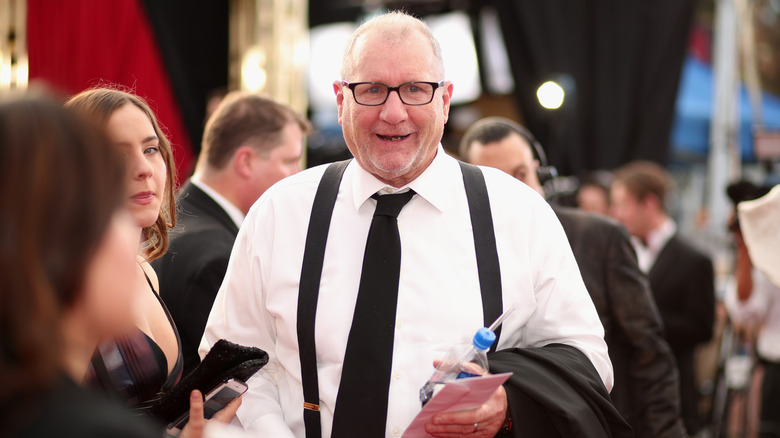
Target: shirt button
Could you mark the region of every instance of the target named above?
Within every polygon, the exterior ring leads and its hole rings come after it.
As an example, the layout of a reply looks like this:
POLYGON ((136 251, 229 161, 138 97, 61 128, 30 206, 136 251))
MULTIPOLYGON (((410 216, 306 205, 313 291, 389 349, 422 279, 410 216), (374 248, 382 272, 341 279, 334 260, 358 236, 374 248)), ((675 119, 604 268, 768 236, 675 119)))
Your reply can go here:
POLYGON ((403 328, 404 324, 404 322, 400 320, 396 322, 396 328, 400 329, 403 328))
POLYGON ((394 378, 397 380, 401 379, 403 375, 402 374, 401 372, 395 372, 394 374, 394 378))
POLYGON ((393 434, 396 436, 400 436, 401 434, 401 432, 399 428, 394 428, 393 430, 393 434))

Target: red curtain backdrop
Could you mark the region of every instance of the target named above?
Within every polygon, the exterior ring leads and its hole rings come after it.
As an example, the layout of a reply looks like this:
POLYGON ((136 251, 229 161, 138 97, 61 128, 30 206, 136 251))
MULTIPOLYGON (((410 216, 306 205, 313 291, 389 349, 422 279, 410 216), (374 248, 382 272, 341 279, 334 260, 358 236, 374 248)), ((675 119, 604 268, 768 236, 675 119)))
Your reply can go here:
POLYGON ((84 0, 28 0, 28 44, 30 81, 41 80, 69 95, 102 84, 118 84, 128 87, 148 101, 172 143, 180 181, 185 180, 190 174, 194 159, 192 149, 155 37, 140 0, 114 0, 106 1, 84 0))

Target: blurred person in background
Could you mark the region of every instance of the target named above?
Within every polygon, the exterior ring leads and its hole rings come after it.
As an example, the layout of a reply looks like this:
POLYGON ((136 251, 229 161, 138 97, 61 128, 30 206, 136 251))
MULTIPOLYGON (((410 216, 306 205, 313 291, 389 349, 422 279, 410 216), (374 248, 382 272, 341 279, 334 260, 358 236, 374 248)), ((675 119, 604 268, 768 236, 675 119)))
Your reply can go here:
POLYGON ((179 224, 171 234, 170 245, 166 254, 151 263, 159 278, 161 295, 168 308, 181 336, 185 375, 197 366, 200 361, 197 351, 211 308, 226 271, 234 241, 244 217, 257 199, 274 183, 299 171, 303 147, 304 136, 311 128, 308 121, 289 107, 259 94, 232 91, 222 100, 207 123, 195 173, 177 195, 179 224))
MULTIPOLYGON (((736 211, 729 223, 735 240, 736 252, 735 281, 731 283, 727 289, 724 301, 730 316, 737 325, 757 329, 756 353, 764 371, 764 376, 761 386, 759 424, 759 436, 763 438, 780 437, 780 284, 775 284, 765 272, 753 263, 748 245, 744 237, 740 218, 736 211)), ((746 182, 732 184, 728 188, 728 194, 737 207, 760 203, 750 214, 773 218, 776 223, 780 213, 780 191, 776 190, 774 196, 768 196, 766 188, 759 188, 746 182)), ((763 238, 770 241, 780 235, 780 226, 773 229, 762 230, 763 238)), ((747 227, 756 219, 749 216, 747 227)), ((775 259, 769 263, 776 266, 779 260, 775 259)))
POLYGON ((3 436, 22 437, 70 436, 75 437, 160 437, 145 421, 78 387, 100 338, 119 335, 134 324, 131 309, 134 298, 135 252, 138 243, 130 217, 122 207, 125 190, 121 158, 96 131, 63 109, 59 103, 42 97, 24 97, 0 103, 0 273, 4 281, 0 294, 0 320, 2 343, 0 350, 0 428, 3 436))
POLYGON ((715 310, 714 271, 712 261, 708 255, 677 233, 676 225, 668 215, 665 206, 671 182, 668 174, 659 164, 643 161, 636 161, 625 165, 614 172, 614 180, 610 192, 612 216, 625 225, 632 237, 632 243, 636 251, 640 268, 648 274, 651 289, 663 323, 666 339, 673 351, 677 364, 680 377, 681 404, 683 420, 690 436, 696 434, 702 426, 698 408, 699 394, 696 382, 694 356, 695 347, 712 338, 715 310))
MULTIPOLYGON (((677 374, 670 348, 663 338, 660 320, 645 275, 639 270, 629 237, 624 228, 606 217, 570 208, 552 206, 567 236, 586 286, 595 305, 605 330, 605 337, 615 373, 615 383, 610 395, 617 408, 630 423, 637 437, 683 437, 684 432, 680 417, 677 374)), ((522 181, 541 195, 545 194, 537 172, 539 161, 534 158, 533 147, 541 147, 528 130, 513 121, 498 117, 490 117, 474 123, 463 136, 460 151, 462 157, 473 164, 498 168, 522 181)))
POLYGON ((596 171, 588 174, 581 179, 580 185, 577 191, 577 205, 580 209, 607 216, 609 213, 610 204, 609 193, 609 188, 611 181, 611 174, 605 171, 596 171))

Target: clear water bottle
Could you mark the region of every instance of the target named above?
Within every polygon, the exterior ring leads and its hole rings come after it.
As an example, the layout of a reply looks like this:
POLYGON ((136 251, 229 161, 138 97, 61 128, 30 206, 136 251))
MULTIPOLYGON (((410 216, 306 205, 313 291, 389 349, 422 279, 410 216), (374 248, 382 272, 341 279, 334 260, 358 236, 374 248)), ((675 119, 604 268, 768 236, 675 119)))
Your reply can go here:
POLYGON ((470 344, 461 344, 453 346, 442 360, 431 377, 420 390, 420 399, 423 406, 448 382, 456 379, 481 376, 488 372, 487 352, 496 339, 495 333, 488 328, 483 327, 478 330, 470 344))

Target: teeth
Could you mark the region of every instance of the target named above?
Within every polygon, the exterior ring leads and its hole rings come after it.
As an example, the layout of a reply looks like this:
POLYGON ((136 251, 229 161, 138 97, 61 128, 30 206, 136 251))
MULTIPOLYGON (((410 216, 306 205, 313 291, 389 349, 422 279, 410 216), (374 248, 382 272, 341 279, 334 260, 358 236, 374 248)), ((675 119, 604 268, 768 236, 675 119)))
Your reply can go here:
POLYGON ((391 141, 398 141, 404 138, 406 136, 381 136, 385 139, 391 141))

